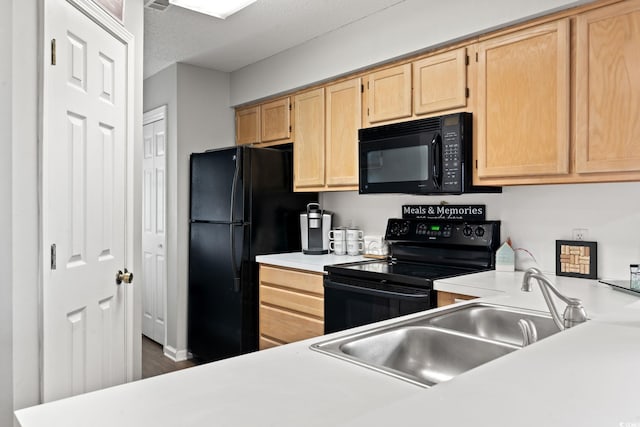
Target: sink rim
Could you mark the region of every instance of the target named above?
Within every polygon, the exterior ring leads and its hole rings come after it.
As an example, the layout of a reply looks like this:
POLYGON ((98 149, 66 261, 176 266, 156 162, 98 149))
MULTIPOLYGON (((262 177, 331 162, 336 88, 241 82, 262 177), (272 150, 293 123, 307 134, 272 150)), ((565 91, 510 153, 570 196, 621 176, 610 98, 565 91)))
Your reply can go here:
MULTIPOLYGON (((424 328, 436 331, 440 333, 462 337, 468 339, 482 342, 499 347, 513 349, 513 351, 524 348, 521 346, 484 337, 474 334, 437 326, 427 323, 433 318, 447 315, 457 311, 478 307, 486 307, 501 311, 508 311, 551 319, 551 314, 541 311, 521 308, 485 302, 472 302, 420 315, 379 326, 375 326, 356 332, 309 345, 311 350, 379 372, 424 388, 430 388, 438 383, 427 383, 419 378, 405 372, 368 362, 345 353, 340 349, 343 345, 371 337, 407 328, 424 328)), ((499 356, 484 363, 489 363, 503 356, 499 356)))

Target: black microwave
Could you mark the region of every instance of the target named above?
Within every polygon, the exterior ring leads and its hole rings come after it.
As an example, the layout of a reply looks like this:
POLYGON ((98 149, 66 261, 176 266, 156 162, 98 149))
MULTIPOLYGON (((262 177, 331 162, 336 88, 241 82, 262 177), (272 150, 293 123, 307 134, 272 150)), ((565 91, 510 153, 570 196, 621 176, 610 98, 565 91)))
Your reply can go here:
POLYGON ((458 194, 474 192, 501 192, 501 187, 472 186, 472 113, 459 113, 369 128, 359 130, 359 194, 382 193, 434 194, 458 194))

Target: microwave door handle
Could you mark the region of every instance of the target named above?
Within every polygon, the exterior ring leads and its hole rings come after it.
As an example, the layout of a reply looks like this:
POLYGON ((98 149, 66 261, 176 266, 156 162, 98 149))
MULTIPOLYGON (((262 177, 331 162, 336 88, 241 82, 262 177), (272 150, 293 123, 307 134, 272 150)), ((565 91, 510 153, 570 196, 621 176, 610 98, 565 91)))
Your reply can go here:
POLYGON ((433 169, 432 177, 434 184, 436 188, 440 188, 442 184, 442 146, 442 142, 440 134, 436 134, 431 142, 432 161, 433 169))

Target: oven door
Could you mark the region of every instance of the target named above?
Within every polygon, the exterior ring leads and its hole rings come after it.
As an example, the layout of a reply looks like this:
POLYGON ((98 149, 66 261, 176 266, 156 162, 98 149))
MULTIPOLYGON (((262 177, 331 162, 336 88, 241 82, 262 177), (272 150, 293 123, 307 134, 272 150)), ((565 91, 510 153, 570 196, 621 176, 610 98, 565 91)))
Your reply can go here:
POLYGON ((327 276, 324 280, 325 334, 339 331, 379 321, 434 308, 436 304, 435 290, 418 289, 396 284, 392 284, 379 281, 371 281, 340 277, 327 276))

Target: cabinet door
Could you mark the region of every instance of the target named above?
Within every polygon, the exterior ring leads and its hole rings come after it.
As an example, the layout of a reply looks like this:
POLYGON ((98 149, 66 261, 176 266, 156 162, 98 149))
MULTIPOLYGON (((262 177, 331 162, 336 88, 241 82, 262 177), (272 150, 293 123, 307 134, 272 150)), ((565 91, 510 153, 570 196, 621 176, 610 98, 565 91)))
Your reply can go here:
POLYGON ((640 0, 624 2, 590 11, 577 17, 576 86, 576 173, 607 172, 640 171, 640 0))
POLYGON ((478 115, 477 155, 479 177, 523 177, 541 175, 569 174, 569 122, 570 106, 569 102, 570 42, 568 18, 481 42, 478 47, 479 60, 478 69, 478 115))
POLYGON ((330 187, 341 187, 348 186, 357 188, 359 178, 358 173, 358 130, 361 126, 361 79, 357 78, 326 87, 326 184, 330 187))
POLYGON ((412 115, 411 95, 411 64, 406 64, 372 73, 368 77, 367 89, 368 91, 367 114, 367 120, 368 124, 372 124, 381 122, 409 117, 412 115))
POLYGON ((310 91, 295 96, 294 101, 295 107, 294 111, 296 127, 296 136, 294 144, 294 189, 298 190, 310 187, 324 187, 325 171, 325 92, 323 87, 318 89, 310 91))
POLYGON ((244 108, 236 110, 236 144, 239 145, 260 142, 260 106, 254 106, 252 107, 244 108))
POLYGON ((414 113, 418 115, 432 113, 444 110, 466 107, 467 97, 467 58, 466 47, 434 55, 413 63, 414 95, 414 113))
POLYGON ((286 140, 290 138, 291 129, 290 116, 290 97, 284 98, 269 102, 261 105, 261 143, 281 140, 286 140))

